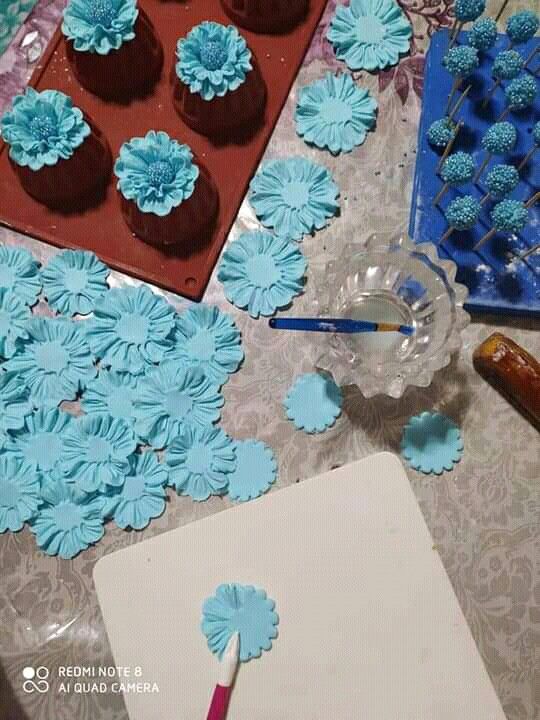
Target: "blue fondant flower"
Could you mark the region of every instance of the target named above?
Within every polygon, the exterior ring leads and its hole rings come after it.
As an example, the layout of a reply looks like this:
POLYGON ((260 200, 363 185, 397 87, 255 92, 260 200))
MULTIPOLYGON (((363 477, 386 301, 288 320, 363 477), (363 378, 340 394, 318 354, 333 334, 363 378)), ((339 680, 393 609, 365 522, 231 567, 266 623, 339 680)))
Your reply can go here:
POLYGON ((291 301, 293 297, 301 293, 303 288, 303 278, 306 268, 306 261, 296 244, 264 232, 255 231, 243 234, 238 240, 231 243, 224 254, 219 269, 218 278, 223 284, 226 297, 231 303, 243 309, 247 308, 251 317, 257 318, 261 315, 270 316, 279 308, 286 307, 291 301))
POLYGON ((508 107, 513 110, 521 110, 530 106, 534 101, 537 91, 537 85, 535 80, 532 76, 524 75, 511 81, 505 89, 505 96, 508 107))
POLYGON ((427 474, 431 473, 440 474, 445 470, 450 470, 461 458, 463 450, 463 443, 459 429, 453 422, 446 417, 438 413, 425 412, 410 419, 404 430, 401 445, 402 454, 413 468, 427 474))
POLYGON ((507 199, 501 201, 493 207, 490 215, 494 228, 498 231, 516 233, 522 230, 528 222, 529 218, 529 211, 523 202, 517 200, 507 199))
POLYGON ((461 231, 469 229, 474 226, 477 221, 481 211, 481 205, 474 197, 468 195, 454 199, 449 205, 444 213, 449 226, 461 231))
POLYGON ((81 399, 81 407, 87 414, 107 414, 114 418, 122 418, 133 426, 135 420, 134 405, 140 376, 134 376, 124 372, 118 372, 102 369, 94 380, 88 383, 81 399))
POLYGON ((65 400, 75 400, 78 392, 83 389, 88 381, 96 375, 96 369, 82 330, 79 325, 65 320, 53 320, 35 316, 26 324, 27 338, 18 340, 18 351, 6 364, 7 369, 17 372, 30 391, 31 397, 35 405, 54 406, 65 400))
POLYGON ((16 373, 10 372, 0 372, 0 431, 20 430, 24 425, 25 418, 32 412, 32 405, 29 399, 29 392, 16 373))
POLYGON ((42 506, 38 514, 30 523, 31 530, 35 534, 38 546, 48 555, 58 555, 64 559, 72 558, 92 544, 98 542, 104 534, 102 511, 105 499, 98 496, 81 494, 72 486, 60 479, 43 487, 41 493, 42 506))
POLYGON ((461 22, 468 22, 473 21, 480 17, 484 11, 486 6, 486 0, 456 0, 454 10, 456 19, 461 22))
POLYGON ((510 194, 519 184, 520 178, 518 170, 512 165, 500 164, 493 167, 486 176, 486 186, 491 196, 497 199, 501 199, 510 194))
POLYGON ((470 45, 480 51, 487 51, 495 44, 497 37, 497 25, 494 19, 489 17, 485 17, 474 22, 468 36, 468 41, 470 45))
POLYGON ((117 487, 122 485, 129 468, 129 457, 135 450, 137 445, 133 431, 123 419, 98 414, 79 417, 72 423, 66 432, 64 441, 65 447, 61 464, 61 470, 67 482, 75 484, 78 489, 86 493, 105 490, 107 486, 117 487))
POLYGON ((327 225, 329 219, 339 211, 339 190, 328 169, 304 158, 294 157, 284 160, 268 161, 250 183, 250 200, 257 216, 264 226, 274 229, 277 234, 288 239, 300 240, 304 235, 323 228, 327 225))
POLYGON ((307 142, 315 145, 320 148, 328 148, 332 153, 349 152, 356 146, 360 145, 364 142, 368 130, 372 128, 375 122, 375 113, 378 105, 366 89, 359 88, 349 74, 335 75, 328 72, 324 79, 318 80, 301 89, 296 110, 297 133, 307 142))
POLYGON ((495 57, 492 68, 492 73, 495 78, 502 80, 511 80, 517 77, 522 70, 524 61, 520 53, 514 50, 508 50, 500 53, 495 57))
POLYGON ((235 583, 220 585, 213 597, 207 599, 203 605, 203 616, 201 628, 207 639, 209 649, 221 659, 231 637, 234 633, 238 633, 240 642, 239 657, 242 662, 261 656, 263 650, 271 650, 272 642, 278 635, 277 627, 279 619, 275 611, 275 602, 268 598, 264 590, 235 583))
POLYGON ((238 89, 245 81, 247 73, 252 70, 251 59, 252 55, 245 40, 233 26, 224 26, 214 22, 204 22, 192 29, 186 37, 178 41, 176 52, 177 57, 176 72, 181 81, 187 85, 192 93, 198 93, 204 100, 209 101, 216 97, 221 97, 238 89))
POLYGON ((288 392, 284 402, 285 409, 288 417, 298 429, 302 429, 307 433, 321 433, 333 425, 341 413, 342 404, 343 400, 341 390, 330 377, 316 373, 308 373, 298 377, 288 392))
POLYGON ((515 146, 517 139, 517 132, 515 128, 511 123, 505 121, 493 124, 485 133, 481 141, 481 145, 484 150, 493 154, 502 154, 511 151, 515 146))
POLYGON ((184 366, 181 361, 169 361, 154 370, 141 380, 136 400, 134 404, 136 420, 135 428, 138 435, 156 449, 164 448, 188 423, 206 427, 217 421, 220 415, 220 409, 224 403, 223 397, 219 394, 217 386, 212 384, 201 370, 184 366))
POLYGON ((460 151, 449 155, 443 164, 441 170, 441 176, 444 182, 452 186, 458 186, 467 183, 473 178, 475 170, 475 164, 472 156, 468 153, 460 151))
POLYGON ((129 472, 125 478, 123 486, 111 492, 105 500, 104 515, 108 517, 112 517, 117 526, 123 529, 130 527, 136 530, 146 528, 151 519, 159 517, 165 511, 166 501, 166 495, 164 487, 168 481, 168 468, 159 462, 157 456, 152 452, 144 452, 130 456, 129 472))
POLYGON ((513 44, 522 44, 527 42, 534 37, 540 26, 540 22, 537 14, 530 10, 523 10, 512 15, 507 21, 506 30, 510 39, 513 44))
POLYGON ((189 496, 196 501, 205 501, 212 495, 223 495, 227 490, 229 477, 236 465, 233 441, 219 428, 187 425, 174 439, 170 445, 166 454, 166 461, 170 469, 170 483, 180 495, 189 496))
POLYGON ((196 182, 199 175, 199 169, 193 162, 193 155, 189 147, 171 138, 166 132, 150 130, 145 137, 135 137, 121 146, 119 156, 114 165, 114 171, 118 179, 117 187, 126 199, 135 201, 140 211, 164 217, 193 194, 196 182))
POLYGON ((111 289, 96 304, 93 318, 84 324, 89 346, 101 361, 102 365, 109 366, 116 370, 139 374, 153 364, 160 362, 171 345, 168 337, 175 323, 175 309, 165 300, 144 286, 111 289))
POLYGON ((408 53, 412 31, 411 25, 395 0, 351 0, 350 5, 339 4, 330 25, 327 36, 334 48, 338 59, 345 61, 351 70, 372 70, 385 68, 398 62, 400 53, 408 53))
POLYGON ((0 289, 10 290, 23 300, 25 304, 32 306, 36 303, 42 287, 39 270, 39 265, 28 250, 0 245, 0 289))
POLYGON ((456 46, 451 48, 443 58, 442 64, 454 78, 464 78, 471 74, 475 69, 479 67, 479 61, 477 48, 465 46, 456 46))
POLYGON ((229 374, 234 373, 238 368, 244 357, 244 353, 241 346, 241 335, 231 316, 220 311, 218 307, 201 304, 190 308, 181 314, 177 319, 173 339, 174 345, 170 353, 169 358, 181 361, 184 365, 201 369, 213 384, 220 386, 226 382, 229 374))
POLYGON ((0 125, 1 135, 10 148, 9 153, 11 159, 19 165, 35 171, 45 166, 54 166, 60 159, 69 159, 91 132, 88 124, 84 121, 82 112, 79 108, 73 107, 71 98, 56 90, 45 90, 39 93, 29 86, 24 94, 16 96, 12 102, 12 109, 3 115, 0 125))
POLYGON ((450 119, 445 117, 435 121, 431 124, 427 132, 427 137, 428 141, 432 146, 439 147, 445 147, 450 141, 455 133, 456 125, 450 119))
POLYGON ((237 441, 234 446, 236 457, 236 467, 229 476, 228 489, 229 497, 233 500, 244 502, 258 497, 267 491, 276 480, 277 466, 272 450, 262 442, 254 440, 237 441))
POLYGON ((66 38, 73 41, 74 50, 105 55, 120 48, 124 42, 135 39, 134 25, 138 15, 137 0, 69 0, 63 15, 62 32, 66 38))
POLYGON ((7 455, 1 455, 0 460, 0 533, 20 530, 25 522, 34 517, 38 510, 40 499, 40 482, 35 470, 23 460, 7 455))
POLYGON ((96 302, 108 289, 107 280, 110 270, 92 252, 65 250, 53 257, 42 271, 43 290, 50 307, 62 314, 72 316, 76 314, 86 315, 93 311, 96 302))
POLYGON ((12 357, 16 350, 16 341, 20 338, 26 338, 26 333, 25 326, 31 315, 30 310, 21 298, 13 292, 0 287, 0 356, 4 358, 8 358, 12 357))

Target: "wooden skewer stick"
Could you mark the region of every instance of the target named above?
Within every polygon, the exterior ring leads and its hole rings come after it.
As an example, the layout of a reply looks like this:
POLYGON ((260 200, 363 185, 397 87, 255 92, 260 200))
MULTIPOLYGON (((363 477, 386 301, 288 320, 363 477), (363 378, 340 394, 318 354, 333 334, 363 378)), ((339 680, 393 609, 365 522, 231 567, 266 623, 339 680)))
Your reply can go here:
POLYGON ((456 42, 459 35, 459 34, 463 28, 464 24, 464 22, 455 22, 453 33, 450 40, 449 49, 453 47, 456 42))
POLYGON ((448 116, 449 120, 452 120, 461 107, 472 87, 472 85, 468 85, 458 100, 456 104, 448 116))
POLYGON ((489 191, 480 201, 480 205, 484 205, 488 200, 490 198, 491 194, 489 191))
POLYGON ((506 107, 496 120, 497 123, 503 121, 509 113, 510 111, 510 107, 506 107))
POLYGON ((524 260, 530 256, 540 251, 540 244, 536 244, 520 255, 518 256, 517 260, 524 260))
POLYGON ((449 183, 445 183, 440 190, 434 199, 433 200, 431 205, 436 206, 447 191, 449 187, 449 183))
POLYGON ((488 153, 486 157, 480 166, 473 179, 473 183, 477 183, 491 159, 493 154, 492 153, 488 153))
POLYGON ((483 245, 491 238, 496 234, 497 230, 493 228, 487 232, 472 249, 475 251, 477 250, 483 245))
POLYGON ((454 95, 459 88, 462 82, 462 78, 455 78, 453 82, 452 87, 450 93, 448 97, 447 104, 443 115, 448 115, 448 114, 452 101, 454 95))
POLYGON ((461 128, 463 127, 464 123, 462 120, 457 125, 455 129, 454 134, 449 142, 446 147, 438 163, 436 170, 436 174, 439 174, 442 165, 450 153, 455 142, 458 134, 461 128))
POLYGON ((536 193, 524 204, 527 209, 531 207, 535 204, 540 200, 540 191, 536 193))
POLYGON ((486 97, 483 102, 481 107, 484 108, 486 107, 489 101, 501 83, 501 80, 502 79, 498 78, 488 93, 486 97))
POLYGON ((450 226, 440 239, 438 244, 440 245, 442 243, 446 240, 448 239, 455 229, 453 226, 450 226))
POLYGON ((528 152, 517 167, 518 171, 520 171, 527 163, 534 154, 537 149, 536 145, 533 145, 533 146, 528 152))
POLYGON ((526 69, 529 63, 533 58, 540 50, 540 45, 537 45, 531 52, 528 57, 524 60, 523 65, 523 69, 526 69))
POLYGON ((504 1, 495 18, 495 22, 498 22, 500 19, 505 9, 508 4, 509 0, 504 0, 504 1))

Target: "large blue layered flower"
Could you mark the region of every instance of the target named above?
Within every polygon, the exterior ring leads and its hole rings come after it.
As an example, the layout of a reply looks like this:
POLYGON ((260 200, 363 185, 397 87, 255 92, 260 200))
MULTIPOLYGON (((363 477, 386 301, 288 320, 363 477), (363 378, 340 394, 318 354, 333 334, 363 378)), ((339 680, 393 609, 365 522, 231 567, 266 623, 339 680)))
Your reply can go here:
POLYGON ((190 308, 184 312, 177 318, 174 336, 174 345, 169 357, 180 361, 187 366, 201 369, 211 382, 219 386, 223 385, 227 380, 229 374, 237 370, 244 357, 244 353, 242 349, 240 332, 230 316, 220 311, 218 307, 201 304, 190 308))
POLYGON ((301 89, 296 112, 297 133, 307 142, 315 145, 320 148, 328 148, 332 153, 349 152, 356 146, 361 145, 365 140, 367 131, 374 126, 377 103, 370 95, 368 91, 357 86, 349 74, 336 75, 327 73, 326 77, 301 89))
POLYGON ((24 301, 26 305, 33 306, 36 302, 42 288, 38 262, 33 257, 30 252, 25 249, 0 245, 0 288, 11 291, 24 301))
POLYGON ((8 455, 2 455, 0 459, 0 534, 7 530, 16 531, 21 529, 24 523, 36 515, 40 500, 40 486, 39 479, 34 469, 26 462, 8 455))
POLYGON ((67 482, 74 483, 79 490, 88 493, 106 489, 106 486, 121 487, 129 468, 129 457, 135 450, 137 445, 134 434, 128 423, 121 419, 115 419, 107 415, 90 415, 81 417, 74 421, 65 434, 65 446, 61 466, 62 472, 67 482))
POLYGON ((266 227, 273 228, 277 234, 289 239, 300 240, 304 235, 323 228, 327 225, 329 219, 339 211, 339 189, 327 168, 300 157, 294 157, 284 160, 268 161, 250 183, 250 201, 258 218, 266 227))
POLYGON ((104 534, 103 521, 103 511, 104 499, 98 496, 80 494, 77 489, 59 479, 42 488, 41 495, 42 506, 38 514, 30 523, 30 528, 35 535, 38 546, 48 555, 58 555, 64 559, 71 559, 91 544, 98 542, 104 534))
POLYGON ((120 48, 122 44, 135 38, 134 26, 138 15, 137 0, 70 0, 63 15, 62 31, 66 38, 73 41, 73 45, 76 51, 91 52, 103 55, 120 48))
POLYGON ((85 387, 87 381, 96 376, 96 369, 82 330, 78 324, 62 320, 53 320, 40 317, 35 317, 26 324, 28 338, 19 340, 17 353, 6 364, 7 369, 17 372, 30 391, 35 406, 54 406, 65 400, 75 400, 78 392, 85 387))
POLYGON ((29 392, 25 385, 21 383, 20 379, 16 373, 12 372, 0 372, 0 430, 4 431, 21 429, 24 425, 25 419, 32 411, 32 405, 29 399, 29 392))
POLYGON ((204 100, 209 101, 217 96, 221 97, 237 89, 245 81, 246 75, 252 68, 250 51, 245 40, 233 26, 224 26, 214 22, 204 22, 192 29, 186 37, 178 41, 176 53, 178 60, 176 67, 177 76, 188 86, 191 92, 200 94, 204 100))
POLYGON ((0 125, 1 135, 10 148, 9 153, 11 159, 20 166, 26 166, 35 171, 45 166, 53 166, 61 159, 68 159, 91 132, 88 124, 84 121, 82 112, 79 108, 73 107, 71 98, 56 90, 45 90, 39 93, 29 86, 24 94, 16 96, 12 102, 12 109, 3 115, 0 125))
POLYGON ((224 401, 217 388, 200 370, 184 366, 181 361, 169 361, 152 371, 140 381, 138 394, 135 401, 136 431, 138 435, 156 449, 161 449, 170 443, 188 423, 207 427, 218 420, 224 401))
POLYGON ((351 0, 350 5, 339 4, 328 31, 327 37, 334 47, 337 58, 344 61, 353 70, 372 70, 385 68, 398 62, 400 53, 408 53, 412 31, 411 25, 395 0, 351 0))
POLYGON ((93 318, 85 323, 86 335, 91 349, 101 360, 102 365, 109 366, 116 370, 139 374, 150 365, 160 362, 171 345, 168 336, 175 324, 175 312, 173 306, 144 286, 109 290, 96 304, 93 318))
POLYGON ((199 175, 199 169, 193 162, 193 155, 190 147, 170 138, 166 132, 150 130, 144 138, 133 138, 121 146, 119 156, 113 169, 118 179, 117 187, 126 199, 135 201, 139 210, 161 216, 167 215, 192 195, 199 175))
POLYGON ((26 337, 25 325, 31 316, 30 310, 21 298, 13 292, 0 287, 0 356, 4 358, 11 358, 15 352, 17 339, 26 337))
POLYGON ((76 314, 86 315, 93 311, 96 302, 108 289, 107 280, 110 270, 92 252, 65 250, 54 256, 42 271, 43 289, 49 305, 55 310, 64 315, 72 316, 76 314))
POLYGON ((306 262, 296 243, 279 238, 266 232, 255 231, 243 234, 238 240, 231 243, 224 254, 219 268, 218 279, 223 283, 225 295, 230 302, 243 309, 247 308, 250 315, 255 318, 272 315, 278 308, 286 307, 291 301, 293 297, 301 293, 303 288, 303 278, 306 268, 306 262))
POLYGON ((107 414, 114 418, 122 418, 133 426, 135 418, 134 405, 140 376, 134 376, 124 372, 109 371, 102 369, 94 380, 90 382, 85 390, 81 399, 81 407, 87 414, 107 414))

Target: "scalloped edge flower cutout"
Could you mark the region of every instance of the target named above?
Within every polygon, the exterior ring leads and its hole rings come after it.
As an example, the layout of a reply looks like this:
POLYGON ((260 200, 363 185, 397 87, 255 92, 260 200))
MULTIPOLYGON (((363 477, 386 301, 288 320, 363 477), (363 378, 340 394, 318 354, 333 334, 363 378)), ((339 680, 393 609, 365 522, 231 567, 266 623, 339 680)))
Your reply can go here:
POLYGON ((69 0, 63 14, 62 32, 67 39, 73 41, 73 46, 76 51, 95 53, 105 55, 120 48, 124 42, 135 39, 134 27, 139 13, 136 0, 69 0))
POLYGON ((37 474, 30 464, 21 459, 3 454, 0 458, 0 534, 7 530, 16 532, 23 528, 24 523, 36 516, 40 501, 40 482, 37 474))
POLYGON ((28 250, 16 247, 0 245, 0 287, 11 291, 20 298, 26 305, 31 306, 35 305, 42 288, 41 279, 39 269, 39 264, 28 250))
POLYGON ((323 432, 334 425, 342 410, 343 397, 341 390, 330 376, 317 373, 308 373, 298 377, 290 388, 284 401, 284 405, 287 416, 294 424, 297 429, 304 430, 307 434, 319 433, 323 432))
POLYGON ((233 583, 219 585, 214 595, 203 602, 203 617, 201 625, 202 632, 206 637, 209 648, 220 660, 232 635, 237 632, 239 636, 239 658, 241 662, 246 662, 253 658, 259 658, 263 650, 268 651, 272 648, 272 642, 278 635, 279 617, 275 611, 275 602, 267 596, 266 592, 253 586, 233 583))
POLYGON ((87 315, 94 310, 95 304, 108 289, 107 280, 110 270, 93 252, 65 250, 56 254, 42 270, 43 291, 49 306, 62 315, 70 316, 79 315, 87 315))
POLYGON ((4 288, 0 288, 0 356, 6 359, 12 358, 16 351, 18 338, 27 338, 26 329, 26 325, 31 317, 31 310, 17 294, 4 288))
POLYGON ((256 498, 267 492, 276 481, 277 471, 277 464, 272 449, 260 441, 250 439, 242 441, 237 441, 234 445, 234 450, 236 457, 236 467, 228 477, 228 494, 231 500, 243 502, 256 498))
POLYGON ((4 432, 20 430, 25 424, 26 417, 32 413, 32 404, 30 401, 28 388, 20 382, 18 374, 14 372, 0 372, 0 431, 4 432))
POLYGON ((412 468, 426 474, 435 474, 440 475, 445 470, 450 471, 462 458, 464 445, 459 428, 447 417, 439 413, 431 413, 426 411, 410 419, 404 430, 401 442, 401 451, 403 456, 412 468))
POLYGON ((125 372, 117 372, 112 370, 100 369, 97 377, 88 383, 81 398, 81 406, 86 414, 107 414, 114 418, 122 418, 134 426, 135 420, 134 402, 137 396, 137 391, 140 380, 143 376, 135 376, 125 372))

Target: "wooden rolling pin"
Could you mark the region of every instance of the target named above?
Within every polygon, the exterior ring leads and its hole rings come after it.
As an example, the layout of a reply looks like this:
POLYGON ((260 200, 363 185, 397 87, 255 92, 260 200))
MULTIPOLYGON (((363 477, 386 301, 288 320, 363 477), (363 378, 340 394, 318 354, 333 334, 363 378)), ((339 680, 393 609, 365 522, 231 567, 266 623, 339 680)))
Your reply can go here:
POLYGON ((475 351, 473 355, 473 364, 477 371, 505 397, 540 431, 540 363, 525 350, 512 340, 500 333, 494 333, 483 342, 475 351))

